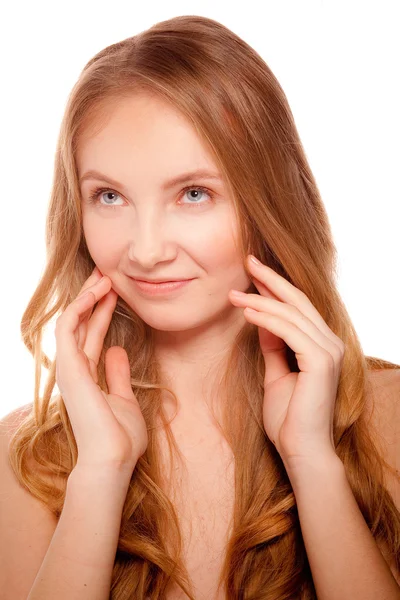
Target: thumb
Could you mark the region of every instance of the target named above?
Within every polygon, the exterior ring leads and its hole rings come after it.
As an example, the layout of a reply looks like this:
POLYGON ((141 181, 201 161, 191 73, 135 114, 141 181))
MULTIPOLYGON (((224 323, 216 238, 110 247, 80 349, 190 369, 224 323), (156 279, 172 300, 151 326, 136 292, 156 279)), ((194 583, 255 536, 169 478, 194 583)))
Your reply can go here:
POLYGON ((117 395, 126 398, 133 399, 134 397, 133 391, 131 385, 131 376, 129 360, 126 351, 120 346, 113 346, 108 349, 105 356, 105 372, 109 394, 117 395))

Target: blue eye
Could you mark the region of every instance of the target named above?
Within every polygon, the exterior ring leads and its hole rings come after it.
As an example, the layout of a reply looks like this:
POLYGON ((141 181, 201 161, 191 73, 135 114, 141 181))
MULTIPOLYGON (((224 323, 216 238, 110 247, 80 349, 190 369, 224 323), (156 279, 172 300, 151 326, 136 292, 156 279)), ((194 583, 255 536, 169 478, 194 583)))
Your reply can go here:
MULTIPOLYGON (((213 195, 207 188, 200 186, 196 187, 190 186, 192 187, 187 187, 182 190, 183 193, 187 193, 186 192, 195 190, 197 192, 201 192, 202 194, 206 194, 209 198, 210 200, 203 202, 199 203, 199 202, 194 203, 194 204, 195 206, 207 204, 213 199, 213 195)), ((198 198, 194 198, 195 201, 198 198)), ((193 203, 189 203, 190 204, 194 205, 193 204, 193 203)))
MULTIPOLYGON (((112 198, 110 204, 106 203, 101 203, 101 198, 99 198, 102 194, 106 192, 113 195, 120 196, 112 190, 108 188, 102 188, 96 188, 90 193, 89 198, 89 202, 94 204, 98 204, 103 207, 118 208, 121 204, 117 205, 112 203, 112 198)), ((188 202, 187 204, 195 207, 199 206, 203 206, 210 203, 214 197, 212 192, 207 188, 200 186, 186 186, 181 192, 182 195, 189 191, 193 191, 199 192, 207 195, 209 199, 205 201, 199 202, 188 202)), ((194 200, 198 200, 198 198, 191 198, 194 200)))
MULTIPOLYGON (((95 188, 91 193, 89 197, 90 204, 91 203, 96 204, 100 204, 100 202, 98 198, 101 194, 107 192, 115 195, 115 193, 107 188, 95 188)), ((104 204, 101 206, 109 206, 113 208, 115 208, 116 207, 112 204, 104 204)))

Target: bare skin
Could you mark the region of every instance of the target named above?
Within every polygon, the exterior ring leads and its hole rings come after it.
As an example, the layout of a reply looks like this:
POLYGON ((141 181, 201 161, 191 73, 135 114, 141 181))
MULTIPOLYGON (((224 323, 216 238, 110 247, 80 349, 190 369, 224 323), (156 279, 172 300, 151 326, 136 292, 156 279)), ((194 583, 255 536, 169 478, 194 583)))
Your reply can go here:
MULTIPOLYGON (((231 450, 216 427, 210 412, 210 401, 218 413, 218 400, 212 392, 217 377, 223 367, 225 356, 236 335, 246 322, 242 308, 235 307, 229 299, 230 289, 247 291, 251 284, 237 247, 238 230, 232 200, 223 181, 195 177, 166 191, 163 187, 164 182, 183 173, 202 168, 216 174, 218 170, 213 158, 192 127, 174 108, 151 97, 137 96, 120 102, 101 131, 92 132, 81 140, 77 156, 79 178, 92 169, 109 178, 87 179, 81 183, 81 191, 84 233, 89 251, 100 272, 110 278, 113 290, 155 331, 156 353, 165 381, 178 397, 178 412, 170 426, 185 459, 188 476, 176 470, 173 483, 165 481, 165 488, 169 487, 179 517, 184 543, 185 562, 195 587, 198 599, 222 598, 221 591, 216 596, 216 586, 226 545, 234 499, 234 464, 231 450), (131 276, 144 279, 195 278, 184 289, 166 296, 153 297, 140 294, 131 276), (95 188, 104 188, 94 204, 88 201, 95 188), (207 191, 197 190, 198 186, 206 187, 207 191)), ((167 600, 179 600, 185 597, 179 588, 170 587, 167 600)), ((162 455, 168 472, 168 455, 165 437, 160 433, 162 455)), ((166 414, 175 414, 175 405, 165 396, 166 414)))
POLYGON ((110 117, 101 130, 84 137, 79 144, 77 163, 79 178, 92 169, 117 180, 121 185, 95 179, 82 181, 81 188, 84 233, 89 251, 100 272, 111 279, 112 287, 127 303, 156 332, 156 354, 163 370, 173 382, 174 389, 189 415, 195 403, 203 405, 212 388, 204 387, 245 321, 242 308, 235 307, 229 299, 230 289, 246 291, 251 284, 237 246, 238 230, 232 201, 223 182, 196 177, 167 191, 163 190, 164 182, 183 173, 202 168, 217 173, 218 169, 211 155, 191 125, 172 107, 152 97, 140 96, 123 100, 110 113, 110 117), (156 298, 141 294, 129 276, 156 279, 195 278, 186 287, 172 294, 156 298), (95 204, 89 202, 89 196, 95 187, 107 188, 98 196, 95 204), (191 189, 182 191, 186 185, 206 187, 211 193, 191 189))
MULTIPOLYGON (((172 481, 165 482, 165 490, 173 503, 178 516, 183 543, 183 559, 195 590, 195 597, 199 600, 224 600, 223 589, 217 590, 218 579, 221 571, 229 535, 231 531, 231 522, 234 499, 234 461, 231 450, 210 419, 205 416, 201 420, 200 427, 187 430, 188 424, 178 419, 174 420, 171 426, 185 460, 186 472, 182 472, 181 466, 176 463, 172 481)), ((186 596, 178 586, 172 585, 167 591, 166 596, 167 600, 186 600, 186 596)), ((162 456, 165 466, 165 472, 169 474, 169 463, 166 439, 161 433, 162 456)))

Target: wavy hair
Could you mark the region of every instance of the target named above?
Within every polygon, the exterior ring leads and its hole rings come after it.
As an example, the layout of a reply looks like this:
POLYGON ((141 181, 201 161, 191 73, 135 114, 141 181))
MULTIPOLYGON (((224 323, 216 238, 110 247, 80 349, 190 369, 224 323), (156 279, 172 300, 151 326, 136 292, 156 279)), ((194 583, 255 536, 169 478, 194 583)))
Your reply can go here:
MULTIPOLYGON (((82 136, 103 124, 113 103, 141 91, 169 102, 188 119, 209 148, 229 187, 239 225, 243 263, 251 252, 306 294, 333 332, 346 344, 334 415, 334 439, 336 452, 343 462, 354 496, 372 534, 400 570, 400 514, 384 484, 384 471, 388 467, 367 417, 367 399, 373 392, 368 372, 400 366, 365 354, 337 287, 337 256, 329 221, 283 89, 265 62, 250 46, 218 21, 199 16, 178 16, 101 50, 84 67, 69 96, 60 129, 55 156, 54 173, 46 223, 47 260, 44 271, 21 319, 22 339, 35 360, 35 382, 33 406, 11 437, 9 460, 20 483, 59 517, 64 503, 68 476, 77 462, 77 447, 62 395, 53 393, 56 380, 56 358, 52 362, 42 349, 43 328, 73 301, 95 266, 86 245, 82 227, 81 202, 75 153, 82 136), (39 395, 42 365, 48 370, 43 396, 39 395), (50 484, 42 474, 46 472, 58 477, 50 484)), ((235 459, 235 497, 232 525, 219 581, 228 599, 315 600, 316 594, 299 523, 295 497, 282 460, 265 433, 262 422, 264 361, 259 345, 257 326, 247 322, 233 341, 220 389, 229 399, 229 410, 224 413, 220 428, 229 443, 235 459)), ((160 449, 156 432, 159 417, 166 432, 170 455, 181 460, 169 424, 162 410, 161 393, 165 389, 177 400, 173 391, 162 385, 160 366, 155 359, 152 329, 119 297, 106 337, 98 368, 100 387, 107 390, 103 355, 112 345, 122 346, 130 357, 131 383, 149 430, 149 445, 133 472, 123 511, 118 546, 112 575, 111 600, 162 598, 171 581, 182 588, 191 600, 196 596, 181 554, 182 539, 175 507, 161 485, 160 449)), ((292 372, 300 372, 294 352, 286 345, 286 354, 292 372)), ((259 293, 253 283, 248 291, 259 293)))

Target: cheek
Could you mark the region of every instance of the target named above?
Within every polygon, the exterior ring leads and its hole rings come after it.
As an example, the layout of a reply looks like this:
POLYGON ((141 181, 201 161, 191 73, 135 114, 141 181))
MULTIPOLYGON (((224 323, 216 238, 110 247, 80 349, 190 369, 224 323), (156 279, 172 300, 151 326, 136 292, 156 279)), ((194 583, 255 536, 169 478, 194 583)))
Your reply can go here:
POLYGON ((196 238, 196 249, 194 253, 198 258, 198 262, 204 265, 205 270, 214 277, 216 286, 229 287, 236 287, 239 289, 245 289, 250 282, 245 271, 241 254, 239 249, 238 238, 238 231, 226 221, 220 222, 218 227, 209 227, 206 231, 202 231, 202 239, 196 238))
POLYGON ((224 216, 225 218, 221 219, 217 222, 210 224, 206 231, 206 237, 202 242, 201 248, 205 248, 211 260, 217 268, 223 270, 233 268, 237 270, 238 264, 242 265, 242 259, 239 251, 238 236, 238 230, 231 214, 228 211, 224 216))
POLYGON ((118 231, 103 223, 94 219, 83 218, 83 231, 88 249, 91 256, 100 269, 105 271, 118 263, 121 255, 123 242, 120 233, 118 236, 118 231))
POLYGON ((236 250, 233 236, 225 224, 220 222, 219 228, 213 224, 206 227, 193 228, 190 236, 187 236, 186 247, 193 257, 195 257, 198 263, 203 264, 206 269, 210 272, 215 270, 222 271, 235 261, 236 250))

